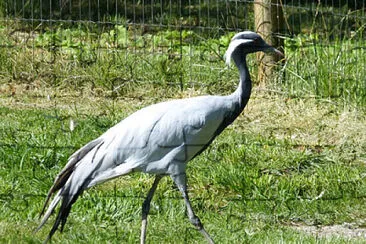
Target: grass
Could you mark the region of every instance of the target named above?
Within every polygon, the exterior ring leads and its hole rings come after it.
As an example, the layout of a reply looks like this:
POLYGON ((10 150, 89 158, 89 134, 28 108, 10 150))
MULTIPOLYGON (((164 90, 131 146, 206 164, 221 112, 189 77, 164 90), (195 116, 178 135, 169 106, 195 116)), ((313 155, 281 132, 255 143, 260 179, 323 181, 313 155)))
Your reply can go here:
MULTIPOLYGON (((224 93, 236 86, 236 69, 223 69, 223 56, 233 32, 223 34, 219 32, 206 35, 189 30, 163 30, 142 34, 141 26, 130 26, 118 25, 93 32, 96 28, 81 24, 72 28, 56 27, 37 32, 30 33, 13 31, 10 26, 0 26, 0 45, 8 48, 0 48, 0 90, 12 93, 12 84, 24 84, 30 89, 44 87, 76 90, 81 93, 85 90, 93 90, 96 95, 107 91, 110 96, 125 96, 143 90, 150 91, 156 88, 165 88, 173 93, 189 88, 211 94, 224 93)), ((365 25, 361 25, 352 35, 331 39, 320 33, 315 33, 286 38, 285 43, 286 64, 278 69, 279 73, 277 80, 268 85, 268 88, 294 98, 305 98, 314 97, 322 99, 334 99, 347 105, 353 104, 360 109, 366 105, 366 92, 364 79, 366 72, 363 65, 366 63, 363 34, 365 25)), ((261 83, 256 80, 257 66, 253 54, 248 58, 251 73, 255 83, 261 83)))
MULTIPOLYGON (((329 40, 320 35, 298 36, 285 40, 286 65, 279 68, 279 78, 265 88, 255 86, 254 93, 244 113, 199 157, 188 165, 190 195, 193 205, 209 232, 218 243, 334 243, 365 242, 361 237, 331 234, 321 234, 321 227, 352 225, 351 233, 365 228, 366 168, 366 124, 365 53, 363 36, 364 24, 351 38, 329 40), (310 226, 319 229, 316 235, 309 234, 305 229, 310 226)), ((37 234, 31 233, 39 223, 38 216, 47 192, 57 174, 73 152, 133 112, 147 105, 171 99, 208 94, 228 94, 237 84, 237 69, 224 69, 222 57, 232 33, 222 34, 213 30, 203 36, 193 31, 156 30, 142 35, 138 25, 132 26, 117 25, 99 29, 96 33, 82 24, 74 27, 46 29, 29 33, 14 30, 9 26, 0 26, 0 66, 0 243, 38 243, 44 240, 50 228, 50 223, 37 234)), ((56 233, 53 239, 55 243, 124 242, 135 242, 139 241, 141 205, 153 179, 149 175, 133 174, 87 190, 74 206, 63 234, 56 233)), ((202 236, 193 229, 185 215, 184 203, 170 179, 166 177, 161 183, 153 200, 148 230, 148 241, 167 243, 204 242, 202 236)), ((256 62, 253 55, 248 57, 252 78, 256 84, 256 62)))
MULTIPOLYGON (((208 150, 188 165, 190 193, 194 207, 206 226, 217 242, 254 243, 271 242, 347 243, 349 239, 335 236, 314 236, 298 230, 293 226, 327 226, 352 223, 358 227, 365 227, 366 170, 365 163, 366 134, 360 132, 365 130, 365 117, 363 112, 318 99, 289 99, 284 96, 271 96, 258 89, 241 117, 218 138, 208 150)), ((40 233, 34 235, 32 231, 38 225, 38 216, 48 189, 71 153, 135 110, 157 101, 146 97, 131 99, 95 97, 91 95, 54 97, 50 100, 45 96, 27 96, 23 94, 11 97, 1 96, 1 125, 0 176, 1 205, 0 241, 6 243, 19 242, 36 244, 45 238, 50 225, 46 226, 40 233), (75 121, 76 127, 72 132, 69 127, 70 120, 75 121)), ((73 208, 64 233, 55 235, 54 242, 103 242, 138 242, 139 236, 141 205, 144 197, 152 183, 152 177, 140 174, 134 174, 101 185, 86 191, 73 208)), ((170 179, 166 178, 161 183, 152 204, 152 213, 149 219, 148 242, 205 242, 200 234, 191 227, 185 215, 184 203, 170 179)), ((191 95, 188 91, 177 94, 177 98, 191 95)), ((161 96, 159 100, 166 100, 173 97, 161 96)), ((363 241, 354 237, 354 243, 363 241)))

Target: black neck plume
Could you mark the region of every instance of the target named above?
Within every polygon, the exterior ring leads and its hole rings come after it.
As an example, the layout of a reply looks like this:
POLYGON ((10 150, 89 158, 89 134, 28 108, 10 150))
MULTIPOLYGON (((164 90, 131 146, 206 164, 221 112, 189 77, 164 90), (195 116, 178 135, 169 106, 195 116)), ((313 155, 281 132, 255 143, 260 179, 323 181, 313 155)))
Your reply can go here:
POLYGON ((232 56, 232 58, 234 61, 239 71, 240 79, 238 87, 234 93, 232 94, 237 100, 239 104, 238 109, 240 110, 239 114, 240 114, 246 105, 249 100, 251 94, 252 84, 246 62, 246 54, 244 54, 239 50, 235 52, 234 52, 232 56))

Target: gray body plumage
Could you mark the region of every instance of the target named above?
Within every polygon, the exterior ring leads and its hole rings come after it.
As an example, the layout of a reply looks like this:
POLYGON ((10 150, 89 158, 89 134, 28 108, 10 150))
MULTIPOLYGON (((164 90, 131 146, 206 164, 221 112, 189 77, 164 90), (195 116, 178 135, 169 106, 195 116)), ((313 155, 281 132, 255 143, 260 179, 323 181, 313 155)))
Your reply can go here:
POLYGON ((60 224, 62 231, 72 205, 83 191, 88 188, 108 180, 137 171, 157 175, 156 180, 143 205, 143 221, 141 235, 141 243, 145 241, 147 217, 150 202, 160 178, 165 175, 170 175, 182 193, 187 205, 190 220, 201 232, 209 242, 213 242, 192 210, 187 196, 185 171, 188 162, 199 154, 241 113, 249 99, 251 91, 251 83, 245 59, 247 53, 263 50, 276 51, 262 40, 255 32, 241 32, 234 36, 226 53, 226 60, 228 64, 232 58, 239 70, 240 78, 239 85, 235 92, 227 96, 204 96, 163 102, 146 107, 132 114, 111 128, 98 138, 92 141, 73 154, 64 168, 58 175, 48 194, 43 213, 52 194, 56 193, 47 210, 37 230, 43 226, 61 200, 61 206, 47 240, 54 234, 60 224))

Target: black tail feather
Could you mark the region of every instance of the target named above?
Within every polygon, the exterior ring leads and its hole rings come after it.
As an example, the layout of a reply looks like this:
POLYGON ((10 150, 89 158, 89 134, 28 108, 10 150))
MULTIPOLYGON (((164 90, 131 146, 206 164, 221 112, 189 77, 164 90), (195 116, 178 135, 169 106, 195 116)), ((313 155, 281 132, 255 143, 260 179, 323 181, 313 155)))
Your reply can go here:
POLYGON ((80 190, 77 194, 73 195, 64 196, 61 206, 59 210, 55 221, 51 229, 45 242, 45 243, 49 241, 57 230, 61 223, 60 232, 62 232, 66 223, 68 217, 70 213, 72 205, 76 201, 78 197, 81 193, 81 191, 80 190))
POLYGON ((52 237, 59 227, 61 232, 63 231, 65 225, 73 204, 77 200, 79 196, 86 188, 90 182, 91 178, 90 177, 93 173, 100 165, 102 161, 98 162, 95 166, 86 169, 89 175, 83 175, 85 169, 83 168, 77 172, 78 164, 89 152, 93 151, 92 162, 94 159, 95 155, 100 147, 103 143, 102 139, 98 138, 85 146, 79 150, 70 157, 69 161, 62 171, 58 175, 55 180, 53 185, 48 193, 47 198, 41 213, 44 216, 39 226, 35 231, 36 232, 44 225, 61 200, 61 205, 57 213, 56 219, 45 241, 45 243, 51 240, 52 237), (48 207, 47 211, 45 211, 51 197, 54 193, 56 194, 48 207))
POLYGON ((46 200, 40 214, 40 218, 44 213, 45 211, 49 201, 52 195, 62 188, 64 186, 71 175, 75 168, 77 163, 88 153, 99 144, 103 141, 100 137, 90 142, 83 147, 77 151, 70 157, 68 162, 60 173, 57 175, 53 185, 48 192, 46 200))

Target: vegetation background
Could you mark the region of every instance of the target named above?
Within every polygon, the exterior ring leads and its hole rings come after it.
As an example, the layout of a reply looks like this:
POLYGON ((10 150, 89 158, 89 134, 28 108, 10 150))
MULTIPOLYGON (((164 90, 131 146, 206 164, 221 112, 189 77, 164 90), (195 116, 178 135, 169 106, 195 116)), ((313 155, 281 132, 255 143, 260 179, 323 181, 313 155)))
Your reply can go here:
MULTIPOLYGON (((228 94, 235 89, 238 80, 237 69, 225 67, 222 57, 233 33, 246 29, 254 30, 253 1, 118 1, 55 1, 14 0, 0 1, 0 243, 38 243, 45 239, 49 225, 38 234, 31 233, 38 224, 38 216, 47 192, 57 174, 73 152, 133 112, 147 105, 166 100, 205 94, 228 94)), ((366 159, 366 51, 365 30, 366 24, 365 1, 302 1, 279 1, 273 4, 283 7, 285 18, 285 29, 273 34, 284 39, 286 62, 278 67, 271 83, 263 84, 256 79, 258 63, 254 56, 248 57, 250 69, 255 86, 252 98, 244 112, 202 155, 189 164, 188 172, 191 198, 197 212, 216 241, 240 243, 287 242, 333 243, 364 242, 365 235, 366 159)), ((135 174, 93 188, 84 193, 74 206, 64 233, 55 235, 54 241, 58 243, 109 242, 136 242, 139 238, 141 204, 152 182, 152 176, 135 174)), ((185 215, 184 203, 169 178, 163 180, 153 201, 152 214, 149 218, 148 242, 203 242, 202 237, 190 225, 185 215)))

